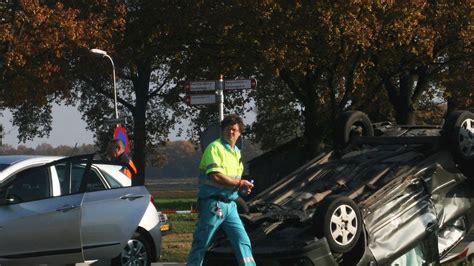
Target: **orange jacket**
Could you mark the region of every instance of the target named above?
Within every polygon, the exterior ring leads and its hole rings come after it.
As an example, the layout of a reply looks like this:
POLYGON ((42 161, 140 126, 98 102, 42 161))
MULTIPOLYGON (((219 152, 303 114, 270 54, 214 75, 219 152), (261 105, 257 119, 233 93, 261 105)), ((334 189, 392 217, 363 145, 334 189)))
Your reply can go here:
POLYGON ((128 162, 129 167, 124 167, 122 168, 122 172, 126 175, 131 179, 133 176, 137 174, 137 169, 134 163, 130 158, 128 162), (131 169, 133 172, 133 173, 130 171, 131 169))

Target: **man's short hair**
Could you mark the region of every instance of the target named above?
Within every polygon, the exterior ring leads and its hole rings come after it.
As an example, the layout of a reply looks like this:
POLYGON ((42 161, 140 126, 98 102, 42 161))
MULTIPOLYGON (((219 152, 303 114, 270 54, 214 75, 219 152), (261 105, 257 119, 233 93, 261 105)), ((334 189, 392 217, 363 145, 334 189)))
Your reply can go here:
POLYGON ((118 139, 115 139, 110 141, 107 148, 107 152, 110 154, 114 151, 118 149, 124 148, 125 146, 122 140, 118 139))
POLYGON ((235 114, 230 114, 223 119, 220 124, 221 130, 224 130, 227 126, 231 126, 238 123, 240 132, 243 132, 245 128, 244 125, 242 118, 235 114))

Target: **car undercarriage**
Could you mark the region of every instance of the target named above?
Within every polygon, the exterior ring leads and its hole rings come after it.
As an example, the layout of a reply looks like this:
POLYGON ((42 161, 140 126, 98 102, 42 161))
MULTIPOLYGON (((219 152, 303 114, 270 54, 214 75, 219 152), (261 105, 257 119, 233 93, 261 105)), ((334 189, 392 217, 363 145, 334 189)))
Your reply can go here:
MULTIPOLYGON (((474 192, 471 178, 474 149, 474 115, 466 111, 447 121, 444 126, 400 126, 389 123, 372 124, 362 112, 352 112, 346 115, 343 122, 346 131, 339 134, 342 138, 340 148, 318 156, 258 195, 248 202, 249 212, 240 214, 252 243, 254 256, 258 265, 367 265, 388 264, 423 242, 424 261, 441 261, 469 233, 473 219, 474 192), (456 237, 441 237, 459 227, 456 237)), ((215 236, 206 258, 206 265, 218 265, 235 263, 232 253, 232 248, 222 231, 215 236)))

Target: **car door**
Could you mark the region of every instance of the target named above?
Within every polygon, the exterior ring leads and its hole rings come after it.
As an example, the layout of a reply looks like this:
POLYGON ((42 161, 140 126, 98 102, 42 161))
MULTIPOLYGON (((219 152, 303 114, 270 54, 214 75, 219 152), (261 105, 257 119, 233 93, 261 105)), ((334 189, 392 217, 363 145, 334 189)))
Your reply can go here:
MULTIPOLYGON (((71 166, 74 162, 83 164, 85 158, 74 157, 60 160, 46 165, 26 169, 15 174, 8 183, 0 188, 0 197, 4 200, 0 208, 0 262, 20 262, 25 264, 32 263, 67 263, 83 261, 80 237, 80 207, 84 193, 63 193, 59 196, 51 196, 59 193, 53 193, 53 184, 61 173, 56 171, 56 166, 71 166)), ((67 170, 61 174, 69 174, 67 170)))
POLYGON ((81 235, 85 260, 116 257, 136 230, 140 221, 143 216, 150 201, 150 195, 144 186, 130 187, 121 187, 109 189, 100 171, 92 167, 87 179, 86 190, 81 208, 82 215, 81 220, 81 235))

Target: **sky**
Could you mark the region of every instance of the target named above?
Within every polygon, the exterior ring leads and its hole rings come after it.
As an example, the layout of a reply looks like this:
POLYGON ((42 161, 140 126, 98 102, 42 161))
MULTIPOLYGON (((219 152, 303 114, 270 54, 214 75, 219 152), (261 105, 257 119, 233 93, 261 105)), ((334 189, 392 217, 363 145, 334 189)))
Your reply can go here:
MULTIPOLYGON (((35 148, 39 145, 44 143, 49 144, 55 147, 62 145, 72 146, 86 144, 94 144, 93 132, 86 130, 86 122, 82 120, 81 115, 77 108, 72 106, 67 106, 53 105, 52 115, 53 119, 52 126, 52 130, 49 137, 41 138, 36 137, 32 141, 28 141, 25 143, 19 143, 17 136, 18 134, 17 127, 13 127, 11 121, 10 121, 12 117, 10 111, 4 111, 3 116, 0 116, 0 124, 2 124, 4 129, 4 134, 2 143, 10 145, 16 148, 19 145, 24 145, 31 148, 35 148)), ((244 122, 247 123, 251 123, 255 118, 255 113, 250 112, 244 122)), ((169 138, 172 140, 182 139, 184 137, 176 137, 176 129, 173 129, 170 134, 169 138)))
POLYGON ((70 106, 64 106, 54 105, 52 112, 53 121, 52 124, 52 130, 49 137, 43 138, 36 138, 31 141, 27 141, 26 143, 19 143, 17 136, 18 134, 17 127, 13 127, 10 121, 12 117, 9 111, 3 111, 3 117, 0 117, 0 122, 3 126, 4 129, 3 144, 7 144, 16 147, 20 144, 33 148, 36 148, 39 144, 46 143, 56 147, 60 145, 74 146, 77 142, 78 145, 85 144, 93 144, 93 132, 86 130, 86 124, 82 119, 80 114, 76 107, 70 106))

